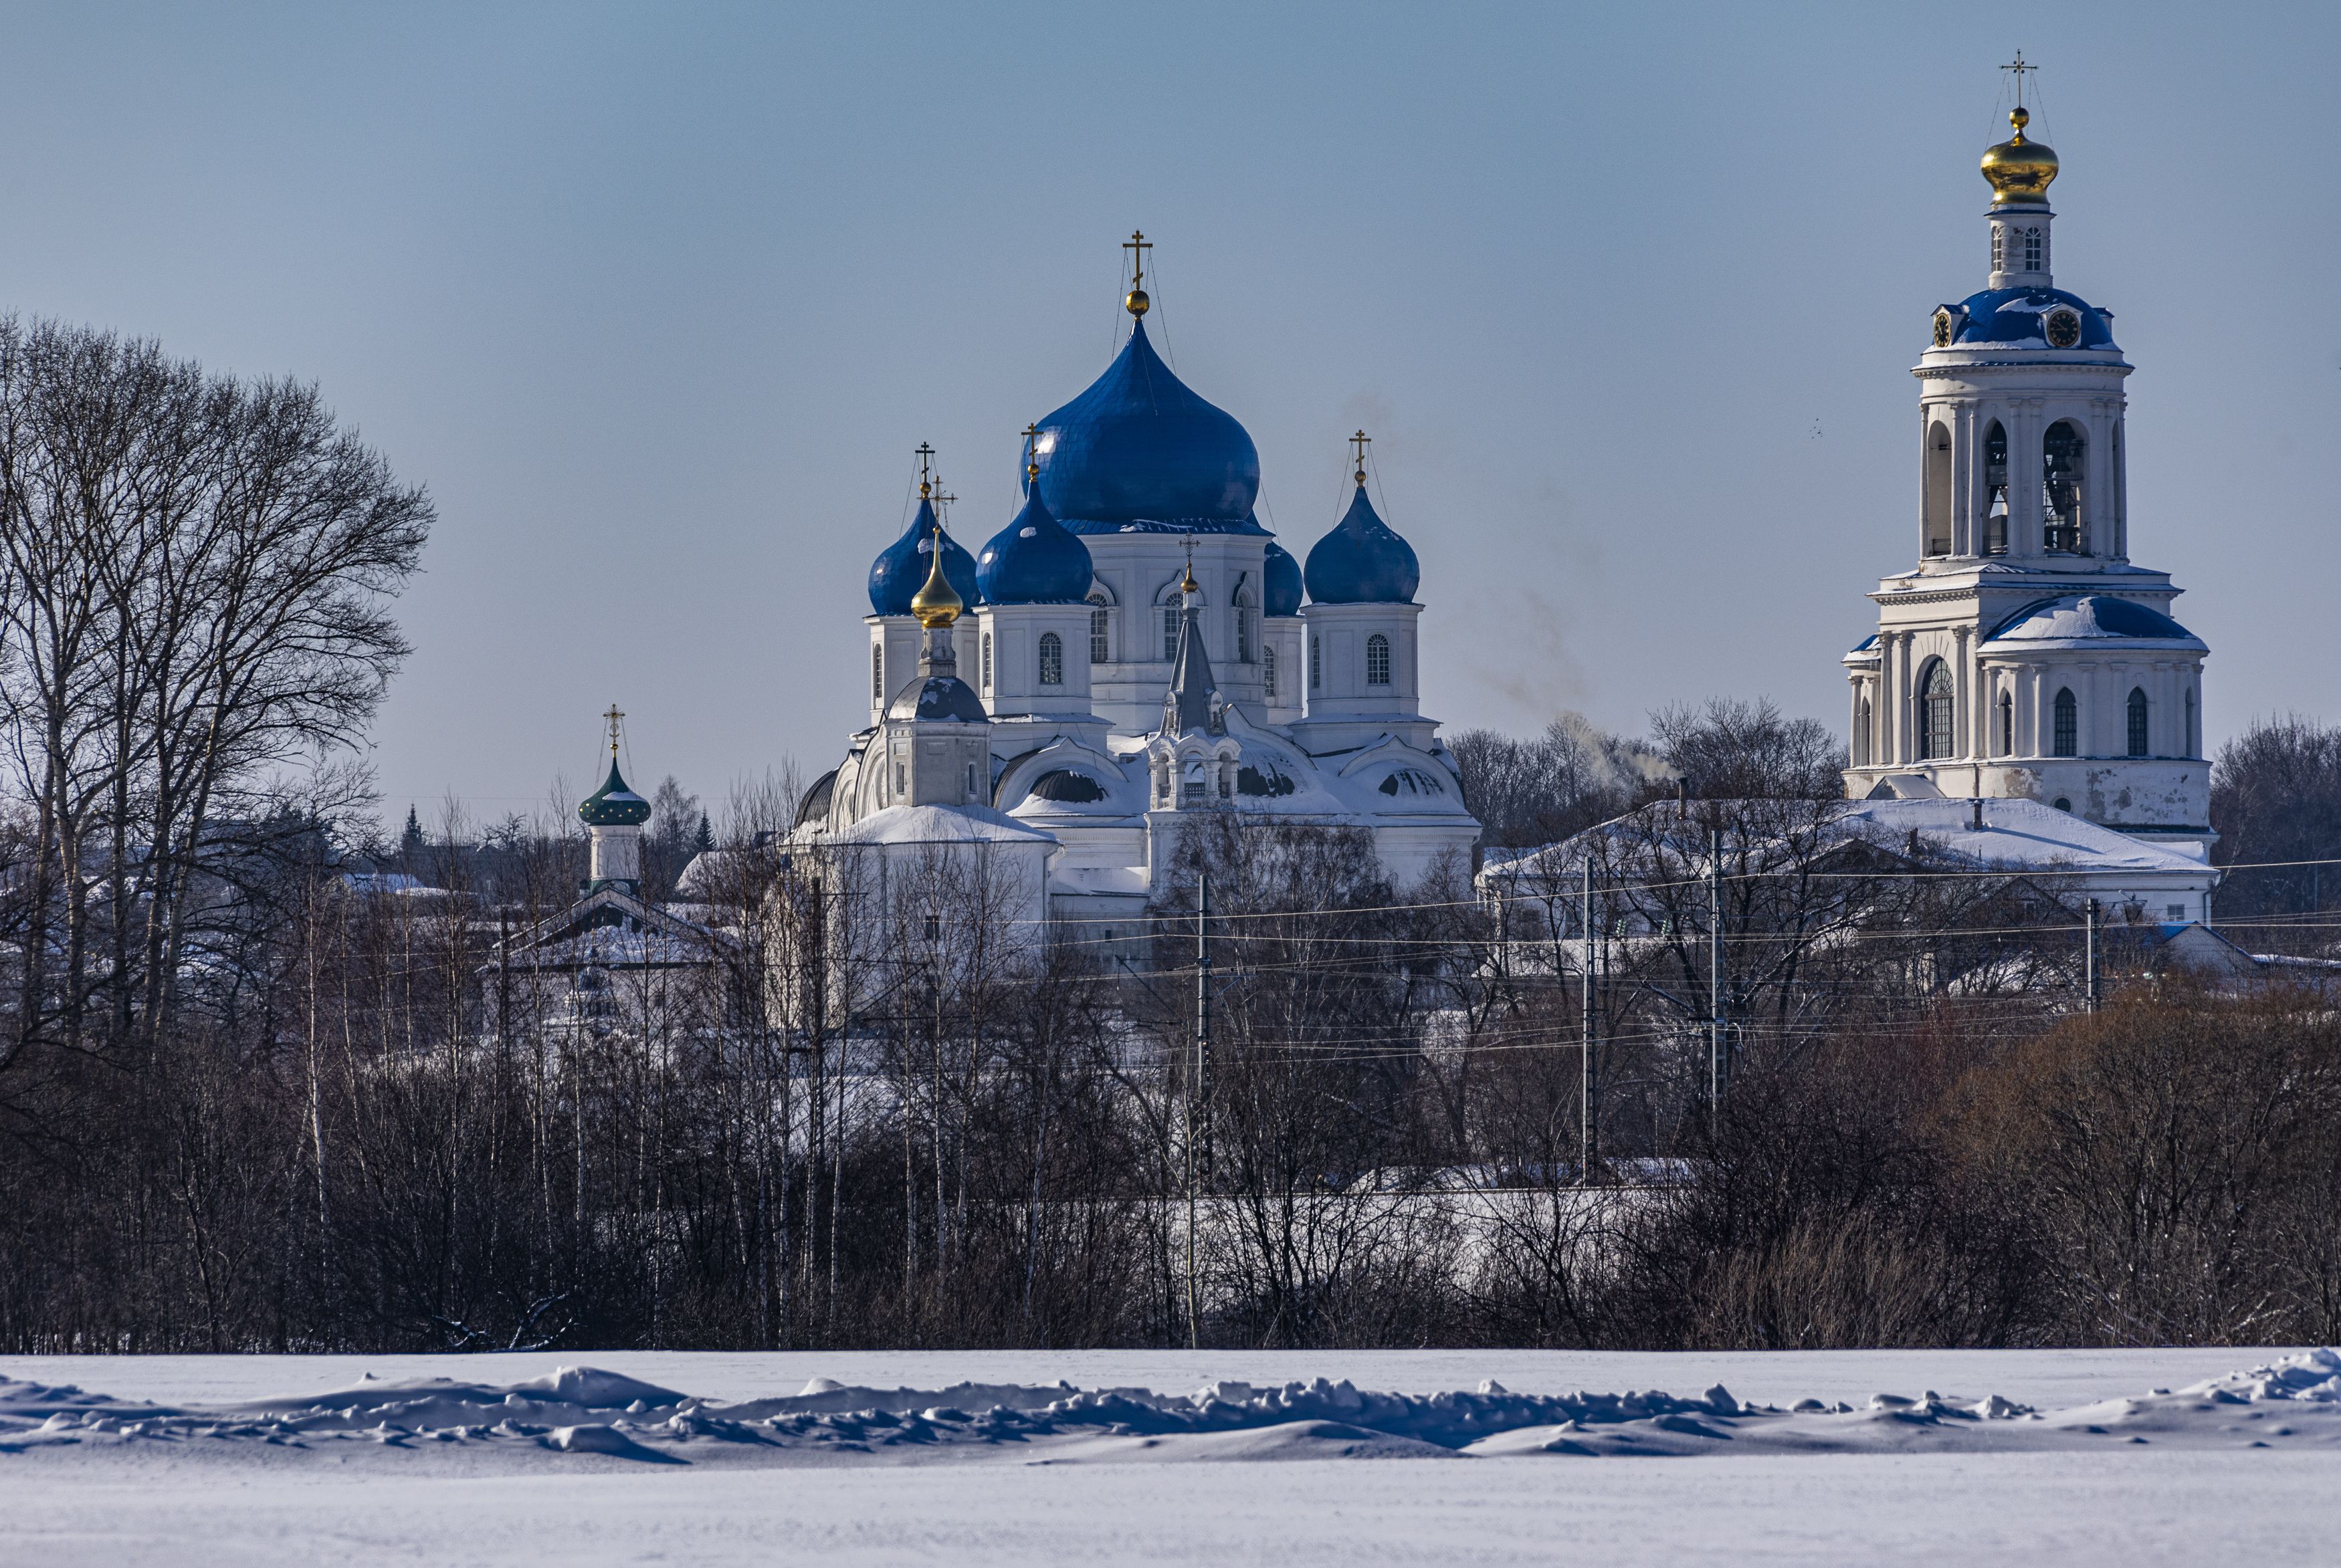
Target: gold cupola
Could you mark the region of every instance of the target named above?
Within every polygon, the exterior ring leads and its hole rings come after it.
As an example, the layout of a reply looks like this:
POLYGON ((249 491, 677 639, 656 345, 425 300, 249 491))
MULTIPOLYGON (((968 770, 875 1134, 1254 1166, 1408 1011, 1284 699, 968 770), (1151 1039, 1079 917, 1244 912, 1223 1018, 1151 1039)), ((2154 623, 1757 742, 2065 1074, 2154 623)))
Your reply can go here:
POLYGON ((2026 139, 2024 129, 2030 118, 2027 111, 2019 105, 2009 114, 2014 133, 2008 141, 1992 146, 1981 156, 1981 172, 1995 191, 1995 205, 2045 205, 2048 185, 2057 175, 2059 165, 2057 156, 2049 146, 2026 139))
POLYGON ((944 570, 941 530, 939 526, 932 534, 931 564, 928 580, 911 600, 911 610, 921 626, 930 630, 950 628, 965 609, 964 602, 950 582, 944 570))

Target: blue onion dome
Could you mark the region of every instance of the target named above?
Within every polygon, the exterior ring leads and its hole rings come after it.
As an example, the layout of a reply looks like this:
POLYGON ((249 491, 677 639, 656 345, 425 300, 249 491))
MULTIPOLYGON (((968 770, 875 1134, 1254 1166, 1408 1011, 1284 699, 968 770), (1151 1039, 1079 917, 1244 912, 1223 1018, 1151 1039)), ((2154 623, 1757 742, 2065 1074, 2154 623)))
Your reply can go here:
POLYGON ((983 602, 994 604, 1076 602, 1086 599, 1093 581, 1091 554, 1081 541, 1055 521, 1037 489, 1029 492, 1024 506, 1010 524, 986 543, 977 560, 977 582, 983 602))
POLYGON ((582 802, 578 809, 581 820, 590 827, 640 826, 647 821, 652 812, 651 802, 631 790, 623 779, 614 754, 608 775, 600 789, 582 802))
POLYGON ((1300 563, 1279 544, 1271 541, 1266 547, 1263 577, 1263 613, 1270 617, 1289 617, 1298 614, 1303 598, 1304 581, 1300 563))
POLYGON ((1142 323, 1138 323, 1121 353, 1082 394, 1039 422, 1032 452, 1040 469, 1037 484, 1051 513, 1074 534, 1155 530, 1250 533, 1262 531, 1251 514, 1260 482, 1259 455, 1250 437, 1233 417, 1201 398, 1176 377, 1152 349, 1142 323))
POLYGON ((1956 304, 1939 305, 1936 313, 1936 347, 1950 347, 1968 344, 2077 350, 2118 350, 2111 335, 2110 314, 2065 290, 2036 287, 1982 291, 1956 304))
POLYGON ((1310 598, 1317 603, 1410 602, 1420 581, 1420 566, 1411 547, 1378 517, 1360 482, 1350 508, 1340 521, 1313 546, 1307 560, 1305 581, 1310 598))
MULTIPOLYGON (((874 560, 868 578, 868 592, 873 613, 882 616, 911 616, 911 600, 930 576, 930 559, 937 520, 931 502, 923 497, 909 529, 874 560)), ((977 576, 975 563, 966 551, 945 532, 942 537, 945 578, 966 604, 975 602, 977 576)))

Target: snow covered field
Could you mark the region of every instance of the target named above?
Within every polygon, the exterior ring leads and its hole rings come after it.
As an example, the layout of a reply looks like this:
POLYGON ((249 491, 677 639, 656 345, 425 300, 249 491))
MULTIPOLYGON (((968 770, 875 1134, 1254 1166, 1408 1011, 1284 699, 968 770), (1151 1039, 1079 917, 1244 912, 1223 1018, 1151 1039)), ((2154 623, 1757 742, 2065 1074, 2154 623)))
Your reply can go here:
POLYGON ((1655 1355, 1495 1352, 1230 1352, 681 1354, 332 1357, 0 1357, 0 1563, 623 1562, 1066 1563, 1854 1563, 1911 1551, 2077 1563, 2332 1563, 2341 1533, 2341 1357, 2322 1350, 1655 1355))

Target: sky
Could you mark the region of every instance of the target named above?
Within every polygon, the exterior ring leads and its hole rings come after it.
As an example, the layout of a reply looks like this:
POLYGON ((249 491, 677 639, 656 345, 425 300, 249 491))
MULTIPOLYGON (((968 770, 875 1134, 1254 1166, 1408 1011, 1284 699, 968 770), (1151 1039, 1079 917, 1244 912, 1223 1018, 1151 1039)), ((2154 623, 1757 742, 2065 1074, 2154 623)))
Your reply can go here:
POLYGON ((603 709, 623 707, 636 782, 672 774, 714 803, 749 779, 831 767, 866 713, 865 571, 904 523, 919 443, 931 442, 971 547, 1012 514, 1020 429, 1085 387, 1118 345, 1123 237, 1153 239, 1151 325, 1183 380, 1245 422, 1262 455, 1262 519, 1301 555, 1345 504, 1346 434, 1370 432, 1385 515, 1420 555, 1424 709, 1449 726, 1533 730, 1564 709, 1629 732, 1669 702, 1759 694, 1844 729, 1843 652, 1876 624, 1866 593, 1916 554, 1919 465, 1915 363, 1934 307, 1984 285, 1983 148, 2005 136, 2003 62, 2036 62, 2034 135, 2057 149, 2057 283, 2114 311, 2127 357, 2132 558, 2177 575, 2179 618, 2207 640, 2206 739, 2281 710, 2339 720, 2339 183, 2341 7, 2053 5, 696 5, 10 6, 11 80, 0 104, 0 309, 118 328, 224 372, 307 380, 440 513, 424 564, 397 610, 415 650, 383 708, 369 752, 388 818, 542 811, 593 788, 603 709))

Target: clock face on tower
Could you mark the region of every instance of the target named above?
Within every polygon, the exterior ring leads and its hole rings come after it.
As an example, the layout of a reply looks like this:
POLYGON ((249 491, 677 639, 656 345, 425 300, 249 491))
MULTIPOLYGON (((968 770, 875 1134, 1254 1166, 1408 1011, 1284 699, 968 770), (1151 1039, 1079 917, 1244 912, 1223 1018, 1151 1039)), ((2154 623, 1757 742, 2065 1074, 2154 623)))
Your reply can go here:
POLYGON ((2067 308, 2048 312, 2045 323, 2046 338, 2052 347, 2065 349, 2075 347, 2079 342, 2081 334, 2081 321, 2077 312, 2067 308))
POLYGON ((1939 308, 1933 317, 1932 338, 1934 345, 1938 348, 1949 346, 1953 334, 1953 323, 1950 311, 1939 308))

